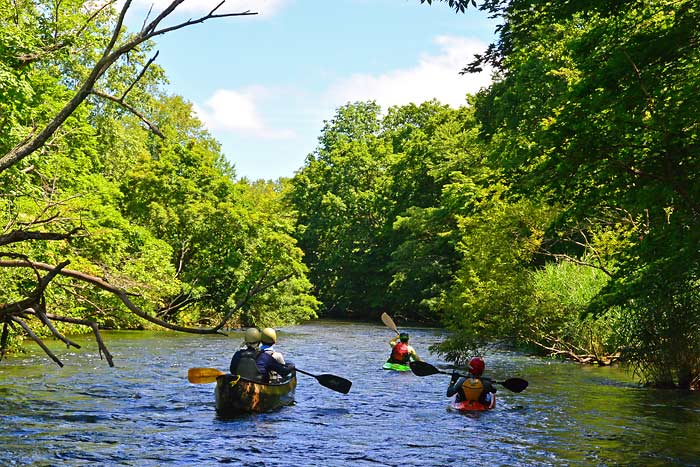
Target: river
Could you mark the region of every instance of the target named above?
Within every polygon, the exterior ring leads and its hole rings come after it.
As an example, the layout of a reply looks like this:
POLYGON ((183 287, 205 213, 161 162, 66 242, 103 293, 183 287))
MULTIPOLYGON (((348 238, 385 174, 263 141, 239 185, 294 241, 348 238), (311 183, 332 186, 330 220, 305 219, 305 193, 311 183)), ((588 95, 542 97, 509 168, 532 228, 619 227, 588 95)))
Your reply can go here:
MULTIPOLYGON (((0 369, 0 466, 214 466, 230 464, 249 466, 492 466, 700 466, 700 394, 639 388, 627 374, 615 368, 587 368, 570 363, 493 350, 486 352, 486 374, 498 380, 517 376, 529 380, 529 388, 517 395, 500 386, 496 410, 466 415, 447 411, 445 392, 450 377, 440 374, 422 377, 379 369, 388 355, 392 332, 382 325, 319 321, 278 330, 278 349, 299 368, 315 374, 332 373, 353 381, 349 395, 340 394, 320 385, 316 379, 300 374, 295 404, 273 413, 252 415, 233 420, 219 420, 215 415, 213 384, 193 385, 186 380, 189 367, 214 367, 226 371, 232 354, 241 342, 242 332, 232 332, 228 337, 191 335, 163 332, 104 332, 105 342, 115 358, 115 369, 99 359, 94 342, 87 336, 78 340, 84 347, 77 351, 53 346, 66 365, 58 369, 40 350, 32 348, 27 355, 2 360, 0 369)), ((428 352, 428 346, 441 338, 440 330, 410 328, 411 343, 425 360, 440 366, 443 362, 428 352)))

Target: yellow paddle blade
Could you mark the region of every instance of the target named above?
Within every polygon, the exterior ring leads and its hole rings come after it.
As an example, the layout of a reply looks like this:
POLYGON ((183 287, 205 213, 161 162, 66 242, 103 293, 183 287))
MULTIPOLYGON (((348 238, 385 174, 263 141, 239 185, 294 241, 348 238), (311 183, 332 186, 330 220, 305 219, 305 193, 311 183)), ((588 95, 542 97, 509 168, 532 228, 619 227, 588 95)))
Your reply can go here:
POLYGON ((202 384, 211 383, 215 382, 217 377, 227 373, 214 368, 192 368, 188 370, 188 382, 195 384, 202 384))
POLYGON ((381 318, 382 321, 385 325, 386 326, 394 331, 398 334, 399 332, 397 327, 392 318, 391 318, 386 312, 382 313, 381 318))

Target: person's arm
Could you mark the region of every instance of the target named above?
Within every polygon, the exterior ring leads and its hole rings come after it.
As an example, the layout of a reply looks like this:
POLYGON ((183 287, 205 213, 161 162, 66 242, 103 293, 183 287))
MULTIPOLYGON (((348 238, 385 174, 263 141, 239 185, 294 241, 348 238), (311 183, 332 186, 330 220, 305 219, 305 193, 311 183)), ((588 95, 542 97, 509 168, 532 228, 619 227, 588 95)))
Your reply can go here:
POLYGON ((389 341, 390 346, 393 348, 397 343, 399 339, 399 336, 397 335, 389 341))
POLYGON ((273 351, 272 355, 275 360, 279 363, 283 365, 287 364, 283 356, 280 352, 274 351, 273 351))
POLYGON ((462 385, 466 379, 465 377, 459 377, 458 373, 453 373, 452 378, 449 385, 446 393, 446 397, 451 397, 458 393, 459 389, 462 385))
POLYGON ((484 386, 484 390, 488 392, 496 394, 497 390, 491 379, 482 377, 481 379, 484 386))
POLYGON ((295 368, 294 363, 282 364, 280 363, 270 355, 268 353, 267 355, 269 358, 268 369, 274 371, 282 376, 286 376, 290 374, 295 368))
POLYGON ((414 348, 412 346, 409 348, 410 352, 410 357, 415 361, 421 361, 421 360, 414 348))
POLYGON ((496 394, 492 393, 491 397, 491 401, 489 405, 490 410, 491 409, 495 407, 496 403, 496 394))

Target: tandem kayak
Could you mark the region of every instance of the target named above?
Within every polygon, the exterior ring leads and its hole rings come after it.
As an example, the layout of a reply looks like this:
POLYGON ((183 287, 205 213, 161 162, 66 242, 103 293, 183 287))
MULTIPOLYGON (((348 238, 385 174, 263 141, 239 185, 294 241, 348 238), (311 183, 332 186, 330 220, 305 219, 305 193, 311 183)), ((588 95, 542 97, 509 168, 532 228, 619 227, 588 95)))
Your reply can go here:
POLYGON ((399 372, 411 371, 410 365, 406 365, 398 363, 393 363, 387 362, 383 364, 382 368, 386 370, 401 371, 399 372))
POLYGON ((259 412, 269 412, 294 403, 294 395, 297 382, 295 371, 290 378, 279 383, 264 384, 243 378, 238 375, 227 374, 216 377, 216 411, 219 416, 228 417, 246 413, 259 412))
POLYGON ((478 411, 482 411, 491 410, 488 406, 477 401, 463 401, 459 402, 453 401, 448 408, 450 410, 462 412, 478 411))

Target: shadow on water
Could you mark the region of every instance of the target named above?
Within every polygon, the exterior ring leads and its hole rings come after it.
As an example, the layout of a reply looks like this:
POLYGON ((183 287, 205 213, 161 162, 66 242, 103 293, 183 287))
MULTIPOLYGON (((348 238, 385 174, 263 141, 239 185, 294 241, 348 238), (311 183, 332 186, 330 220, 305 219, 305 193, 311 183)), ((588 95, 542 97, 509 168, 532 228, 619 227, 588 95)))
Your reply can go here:
MULTIPOLYGON (((698 394, 641 389, 623 372, 613 368, 592 368, 505 352, 487 353, 487 373, 498 380, 521 376, 531 383, 522 394, 498 387, 498 406, 493 412, 451 413, 445 392, 450 376, 440 374, 423 377, 380 369, 388 354, 393 333, 382 325, 316 322, 280 330, 278 348, 298 366, 314 374, 333 373, 353 381, 352 390, 346 396, 325 388, 313 378, 299 377, 295 404, 275 412, 222 419, 215 415, 213 384, 189 385, 186 375, 188 367, 228 368, 230 357, 241 341, 241 333, 233 332, 229 337, 152 333, 109 332, 105 337, 118 367, 109 369, 87 337, 80 352, 65 353, 65 348, 57 350, 67 364, 62 370, 50 364, 40 351, 32 351, 26 356, 1 362, 0 373, 0 466, 200 466, 233 464, 251 466, 441 466, 452 465, 527 466, 692 466, 700 465, 700 400, 698 394)), ((439 330, 410 327, 411 342, 423 358, 444 368, 450 367, 428 353, 428 346, 442 338, 439 330)))

